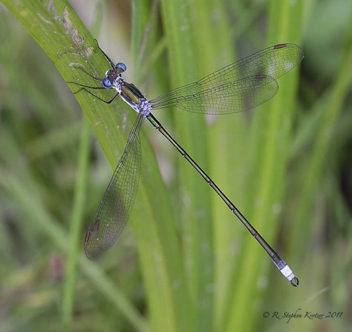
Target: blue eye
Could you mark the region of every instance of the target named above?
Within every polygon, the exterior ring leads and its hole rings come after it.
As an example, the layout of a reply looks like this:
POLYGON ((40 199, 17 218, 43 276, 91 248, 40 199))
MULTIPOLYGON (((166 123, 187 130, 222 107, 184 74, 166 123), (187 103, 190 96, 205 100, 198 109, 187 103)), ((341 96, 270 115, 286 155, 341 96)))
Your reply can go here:
POLYGON ((126 71, 126 65, 123 63, 118 63, 114 66, 116 67, 114 68, 121 69, 121 73, 122 72, 126 71))
POLYGON ((112 84, 110 80, 109 81, 109 77, 108 79, 107 77, 103 79, 102 84, 104 88, 109 89, 112 87, 112 84))

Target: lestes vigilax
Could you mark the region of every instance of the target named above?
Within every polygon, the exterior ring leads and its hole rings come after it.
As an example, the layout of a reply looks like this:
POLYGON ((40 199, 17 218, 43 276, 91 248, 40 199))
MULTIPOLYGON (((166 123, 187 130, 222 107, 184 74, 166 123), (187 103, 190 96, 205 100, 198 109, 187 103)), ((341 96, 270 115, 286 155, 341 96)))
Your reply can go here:
POLYGON ((96 77, 79 67, 84 72, 92 78, 100 82, 101 86, 88 86, 74 82, 69 82, 81 87, 75 94, 83 90, 109 105, 118 95, 139 114, 130 132, 124 152, 116 168, 85 236, 84 243, 86 256, 92 260, 97 259, 115 243, 128 220, 135 198, 137 190, 141 165, 141 148, 139 134, 145 118, 164 136, 195 169, 218 195, 243 224, 265 250, 282 274, 296 287, 300 282, 289 267, 271 247, 220 189, 202 169, 171 136, 158 121, 150 111, 168 107, 176 107, 191 112, 207 114, 226 114, 244 111, 259 105, 271 99, 277 92, 279 87, 276 79, 290 71, 300 63, 304 56, 303 51, 298 45, 286 43, 273 46, 260 51, 206 76, 198 81, 173 90, 155 99, 149 100, 132 84, 125 81, 121 74, 126 71, 126 66, 122 63, 114 64, 110 58, 101 50, 112 68, 106 72, 105 78, 96 77), (105 100, 95 95, 87 89, 115 89, 116 93, 111 100, 105 100))

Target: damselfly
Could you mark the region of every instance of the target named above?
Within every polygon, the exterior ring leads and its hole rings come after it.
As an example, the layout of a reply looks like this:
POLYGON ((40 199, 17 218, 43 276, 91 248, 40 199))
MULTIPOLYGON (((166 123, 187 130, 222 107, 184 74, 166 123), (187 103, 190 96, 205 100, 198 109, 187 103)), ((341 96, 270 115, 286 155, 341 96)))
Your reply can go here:
POLYGON ((304 57, 302 49, 296 45, 287 43, 277 45, 267 48, 208 75, 198 81, 173 90, 155 99, 149 100, 132 84, 125 81, 121 74, 126 71, 126 66, 122 63, 114 64, 110 58, 101 50, 112 68, 106 72, 105 78, 95 77, 83 69, 79 68, 92 78, 100 82, 101 86, 88 86, 69 81, 81 87, 75 94, 83 90, 106 103, 111 103, 118 95, 139 114, 130 132, 125 149, 85 236, 84 243, 86 256, 92 260, 96 259, 113 245, 118 238, 128 220, 135 198, 137 190, 141 165, 141 148, 139 136, 142 124, 145 118, 166 138, 195 169, 219 196, 229 208, 238 218, 264 249, 281 272, 295 287, 300 282, 288 266, 246 219, 242 214, 211 179, 201 168, 171 136, 158 121, 150 111, 168 107, 176 107, 191 112, 211 114, 225 114, 243 111, 252 108, 265 102, 272 98, 278 91, 277 79, 291 70, 299 64, 304 57), (111 100, 105 100, 95 95, 87 89, 115 89, 116 93, 111 100))

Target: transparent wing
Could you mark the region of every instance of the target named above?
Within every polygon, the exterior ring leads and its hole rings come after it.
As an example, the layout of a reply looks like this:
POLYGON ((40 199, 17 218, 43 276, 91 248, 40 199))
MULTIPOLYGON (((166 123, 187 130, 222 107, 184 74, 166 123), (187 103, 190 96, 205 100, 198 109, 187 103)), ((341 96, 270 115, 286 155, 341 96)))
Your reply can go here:
POLYGON ((174 98, 172 103, 167 106, 172 106, 191 112, 213 114, 225 114, 243 111, 254 107, 261 104, 270 99, 277 93, 278 89, 277 81, 272 77, 263 75, 243 79, 239 81, 223 84, 216 87, 207 89, 192 95, 181 96, 174 98))
POLYGON ((274 81, 278 78, 291 70, 299 64, 304 57, 302 49, 298 46, 294 44, 279 44, 260 51, 210 74, 198 81, 173 90, 161 96, 151 100, 152 107, 155 109, 173 106, 178 107, 191 112, 214 114, 222 114, 238 112, 254 107, 268 100, 274 96, 271 87, 266 87, 264 83, 274 86, 274 81), (199 100, 200 97, 205 104, 213 103, 212 98, 219 98, 231 92, 231 98, 227 99, 226 103, 220 107, 220 102, 216 103, 218 111, 211 107, 202 108, 200 107, 186 106, 186 103, 195 104, 192 100, 199 100), (238 94, 246 95, 245 99, 252 98, 253 102, 243 102, 243 97, 238 94), (263 78, 260 84, 258 78, 263 78), (235 91, 230 92, 231 88, 235 91))
POLYGON ((127 222, 134 202, 138 186, 141 164, 141 150, 139 134, 143 122, 144 116, 139 114, 131 130, 125 150, 117 166, 91 223, 86 233, 84 245, 86 255, 89 259, 94 260, 98 258, 115 243, 127 222))

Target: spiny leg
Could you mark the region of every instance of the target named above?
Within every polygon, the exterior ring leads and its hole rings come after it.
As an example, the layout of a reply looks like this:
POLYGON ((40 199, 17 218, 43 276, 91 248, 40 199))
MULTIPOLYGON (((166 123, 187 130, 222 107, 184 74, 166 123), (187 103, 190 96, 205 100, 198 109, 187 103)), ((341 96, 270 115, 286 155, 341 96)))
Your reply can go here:
POLYGON ((115 69, 115 65, 114 63, 106 53, 101 49, 97 40, 95 38, 95 40, 97 44, 97 46, 99 49, 104 55, 112 67, 112 69, 115 69))
POLYGON ((80 67, 76 66, 78 67, 74 67, 75 69, 79 69, 92 78, 99 81, 103 81, 103 79, 98 77, 96 77, 92 75, 84 69, 80 67))
MULTIPOLYGON (((104 87, 89 86, 78 83, 77 82, 69 81, 70 82, 65 82, 69 84, 74 84, 78 86, 80 86, 86 88, 93 89, 102 90, 106 90, 106 88, 104 87)), ((76 92, 73 94, 77 93, 83 89, 81 89, 76 92)))
MULTIPOLYGON (((82 88, 76 92, 73 93, 76 94, 83 90, 90 94, 91 95, 99 100, 105 102, 103 103, 109 104, 120 94, 117 92, 112 99, 107 101, 99 97, 91 92, 85 88, 84 87, 82 88)), ((103 89, 105 89, 104 87, 103 89)))

